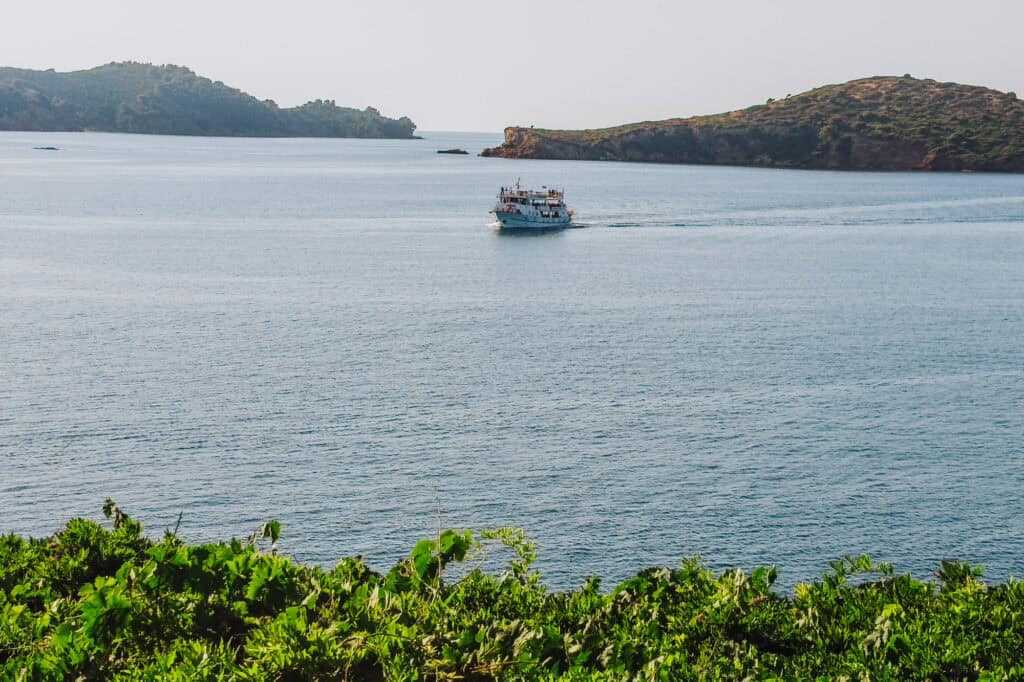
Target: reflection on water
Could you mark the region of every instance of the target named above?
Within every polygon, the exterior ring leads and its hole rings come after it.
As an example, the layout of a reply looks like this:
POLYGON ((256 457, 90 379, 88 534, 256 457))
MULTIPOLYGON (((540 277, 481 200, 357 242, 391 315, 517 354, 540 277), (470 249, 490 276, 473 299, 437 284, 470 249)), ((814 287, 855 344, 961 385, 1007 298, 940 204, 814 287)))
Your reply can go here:
POLYGON ((566 227, 534 228, 502 228, 499 224, 495 229, 496 233, 502 237, 547 237, 564 234, 566 230, 572 228, 566 227))

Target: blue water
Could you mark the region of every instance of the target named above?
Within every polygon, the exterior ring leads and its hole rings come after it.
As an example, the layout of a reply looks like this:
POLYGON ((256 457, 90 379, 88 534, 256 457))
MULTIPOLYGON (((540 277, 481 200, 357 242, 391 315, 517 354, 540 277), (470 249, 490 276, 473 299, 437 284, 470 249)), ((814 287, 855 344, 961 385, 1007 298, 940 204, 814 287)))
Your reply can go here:
POLYGON ((283 521, 285 553, 329 567, 341 556, 362 554, 383 571, 441 523, 454 527, 521 526, 537 541, 547 584, 568 589, 594 573, 611 581, 700 552, 712 567, 778 564, 784 586, 815 577, 842 554, 864 552, 925 577, 946 557, 983 564, 992 580, 1024 573, 1024 175, 843 173, 578 162, 515 161, 434 154, 455 145, 475 152, 501 140, 495 135, 428 134, 422 141, 200 139, 114 135, 2 133, 0 151, 0 531, 46 536, 72 516, 98 517, 104 497, 112 497, 157 535, 183 512, 181 533, 192 542, 246 535, 269 517, 283 521), (584 228, 512 237, 495 231, 487 213, 497 188, 521 177, 524 185, 563 184, 584 228))

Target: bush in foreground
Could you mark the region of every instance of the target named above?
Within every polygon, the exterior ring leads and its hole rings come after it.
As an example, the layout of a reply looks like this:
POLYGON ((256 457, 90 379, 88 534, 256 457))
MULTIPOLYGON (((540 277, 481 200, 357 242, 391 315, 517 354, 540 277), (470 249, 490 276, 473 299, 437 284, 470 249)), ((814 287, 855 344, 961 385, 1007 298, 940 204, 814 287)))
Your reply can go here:
POLYGON ((836 561, 819 582, 798 585, 791 597, 773 591, 774 568, 714 573, 693 558, 674 569, 652 568, 606 591, 595 577, 573 592, 549 593, 531 567, 535 549, 519 530, 445 531, 416 545, 409 556, 385 574, 375 573, 358 558, 343 558, 332 571, 303 566, 276 553, 280 525, 270 521, 247 541, 189 546, 172 532, 155 542, 143 536, 141 526, 108 501, 105 510, 113 529, 79 518, 48 539, 0 536, 0 679, 27 680, 98 679, 131 680, 359 680, 710 679, 985 680, 1024 679, 1024 582, 986 586, 978 568, 944 561, 933 583, 916 580, 862 556, 836 561), (446 581, 446 566, 471 560, 496 542, 510 548, 514 557, 499 576, 475 568, 446 581))

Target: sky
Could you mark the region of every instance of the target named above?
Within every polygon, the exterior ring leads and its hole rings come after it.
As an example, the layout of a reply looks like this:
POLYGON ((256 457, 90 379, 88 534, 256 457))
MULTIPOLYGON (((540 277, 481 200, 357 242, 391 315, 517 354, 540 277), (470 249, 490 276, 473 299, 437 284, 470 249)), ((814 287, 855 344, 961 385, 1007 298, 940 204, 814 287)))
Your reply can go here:
POLYGON ((511 124, 553 128, 587 128, 728 111, 824 85, 874 75, 912 75, 1024 93, 1024 0, 978 0, 954 3, 943 0, 865 0, 855 3, 824 0, 615 1, 361 0, 176 0, 170 3, 111 0, 0 0, 0 65, 66 71, 126 60, 184 65, 203 75, 288 107, 319 98, 358 108, 373 106, 389 117, 410 116, 421 130, 498 131, 511 124))

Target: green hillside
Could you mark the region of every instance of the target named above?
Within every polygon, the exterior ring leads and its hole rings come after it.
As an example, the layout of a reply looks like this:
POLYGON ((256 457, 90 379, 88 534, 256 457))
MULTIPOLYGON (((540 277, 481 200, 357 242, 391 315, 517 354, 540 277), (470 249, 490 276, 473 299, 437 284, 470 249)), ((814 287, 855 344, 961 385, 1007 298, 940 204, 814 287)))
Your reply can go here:
POLYGON ((736 111, 716 115, 631 124, 610 128, 580 131, 507 128, 504 146, 485 151, 484 155, 524 158, 562 158, 832 168, 1023 171, 1024 167, 1024 104, 1016 95, 981 87, 903 77, 868 78, 819 88, 736 111))
POLYGON ((361 110, 336 106, 333 101, 318 100, 296 108, 279 108, 272 100, 261 101, 242 91, 198 75, 185 67, 124 62, 113 63, 87 70, 66 73, 8 68, 0 68, 0 130, 73 131, 93 131, 181 135, 411 138, 416 127, 409 118, 392 119, 383 117, 373 108, 361 110))

